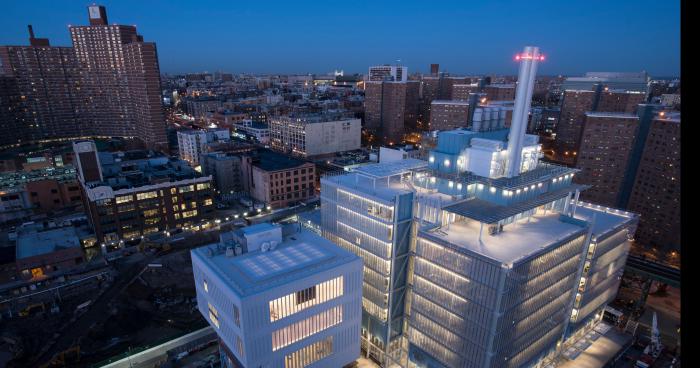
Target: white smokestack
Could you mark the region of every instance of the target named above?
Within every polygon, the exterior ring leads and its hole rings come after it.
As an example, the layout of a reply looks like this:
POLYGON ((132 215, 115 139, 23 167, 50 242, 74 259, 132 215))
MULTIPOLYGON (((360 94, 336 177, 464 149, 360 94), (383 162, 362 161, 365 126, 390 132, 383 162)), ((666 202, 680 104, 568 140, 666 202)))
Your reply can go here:
POLYGON ((523 142, 526 131, 527 121, 530 109, 538 61, 543 60, 538 47, 526 46, 522 54, 516 56, 516 60, 520 60, 520 66, 512 119, 508 140, 508 153, 506 173, 506 177, 513 177, 519 175, 521 166, 523 142))

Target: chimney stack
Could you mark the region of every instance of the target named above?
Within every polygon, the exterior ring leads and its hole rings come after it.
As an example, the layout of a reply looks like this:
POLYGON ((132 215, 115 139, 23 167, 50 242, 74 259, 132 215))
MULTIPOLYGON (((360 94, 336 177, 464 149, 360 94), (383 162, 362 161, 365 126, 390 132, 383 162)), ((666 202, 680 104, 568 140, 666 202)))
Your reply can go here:
POLYGON ((32 25, 28 25, 29 36, 29 41, 31 46, 39 46, 37 47, 46 46, 46 47, 50 46, 49 41, 47 38, 35 38, 35 36, 32 25))
POLYGON ((522 54, 516 55, 516 60, 520 62, 520 66, 516 91, 515 102, 510 130, 508 140, 506 176, 510 178, 519 175, 522 163, 522 152, 524 137, 526 130, 528 117, 530 108, 538 62, 544 60, 544 56, 539 51, 539 47, 526 46, 522 54))

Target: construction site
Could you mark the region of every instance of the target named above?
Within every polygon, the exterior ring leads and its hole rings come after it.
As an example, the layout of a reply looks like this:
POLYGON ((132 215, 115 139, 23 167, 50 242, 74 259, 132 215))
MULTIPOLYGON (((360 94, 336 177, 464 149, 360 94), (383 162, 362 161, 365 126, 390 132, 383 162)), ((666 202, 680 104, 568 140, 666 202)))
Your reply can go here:
MULTIPOLYGON (((41 366, 46 367, 84 367, 99 366, 121 355, 145 349, 205 327, 206 323, 197 310, 189 250, 191 241, 183 241, 175 246, 152 246, 140 245, 109 263, 105 262, 91 271, 36 283, 24 290, 9 290, 0 295, 0 332, 0 366, 15 367, 41 366)), ((197 243, 210 239, 198 239, 197 243)))

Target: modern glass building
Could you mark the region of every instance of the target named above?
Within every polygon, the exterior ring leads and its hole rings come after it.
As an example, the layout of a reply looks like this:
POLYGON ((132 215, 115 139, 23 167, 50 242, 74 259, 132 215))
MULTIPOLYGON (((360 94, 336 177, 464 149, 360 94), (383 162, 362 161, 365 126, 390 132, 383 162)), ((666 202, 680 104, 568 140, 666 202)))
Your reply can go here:
POLYGON ((537 62, 544 59, 536 47, 528 47, 515 59, 522 60, 511 129, 462 129, 438 133, 436 146, 428 154, 428 162, 412 159, 360 167, 347 174, 321 178, 321 226, 324 237, 361 256, 364 262, 362 345, 364 352, 388 367, 450 368, 455 367, 548 367, 567 344, 597 325, 606 304, 614 298, 638 218, 633 214, 580 202, 579 193, 588 187, 571 181, 579 170, 540 162, 542 154, 537 136, 525 134, 537 62))
POLYGON ((361 343, 367 355, 387 366, 398 365, 400 351, 400 339, 403 334, 409 249, 413 219, 414 192, 405 180, 411 169, 425 167, 427 162, 415 159, 408 159, 390 165, 378 164, 362 166, 350 174, 321 178, 321 214, 323 235, 340 246, 360 256, 364 262, 363 309, 361 343))

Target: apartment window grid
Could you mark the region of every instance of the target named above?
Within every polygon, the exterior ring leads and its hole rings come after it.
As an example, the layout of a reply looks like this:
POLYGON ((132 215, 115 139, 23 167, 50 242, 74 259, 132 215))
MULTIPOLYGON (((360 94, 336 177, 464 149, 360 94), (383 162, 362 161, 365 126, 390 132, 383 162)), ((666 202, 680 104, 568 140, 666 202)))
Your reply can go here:
POLYGON ((277 330, 272 333, 272 350, 276 351, 312 335, 325 330, 343 322, 343 306, 339 305, 315 315, 277 330))
POLYGON ((333 336, 330 336, 322 340, 302 348, 290 354, 285 356, 285 368, 301 368, 306 367, 327 357, 333 353, 333 336))
POLYGON ((302 311, 313 306, 335 299, 343 295, 344 280, 341 276, 302 290, 297 291, 276 299, 269 302, 270 322, 274 322, 302 311))

